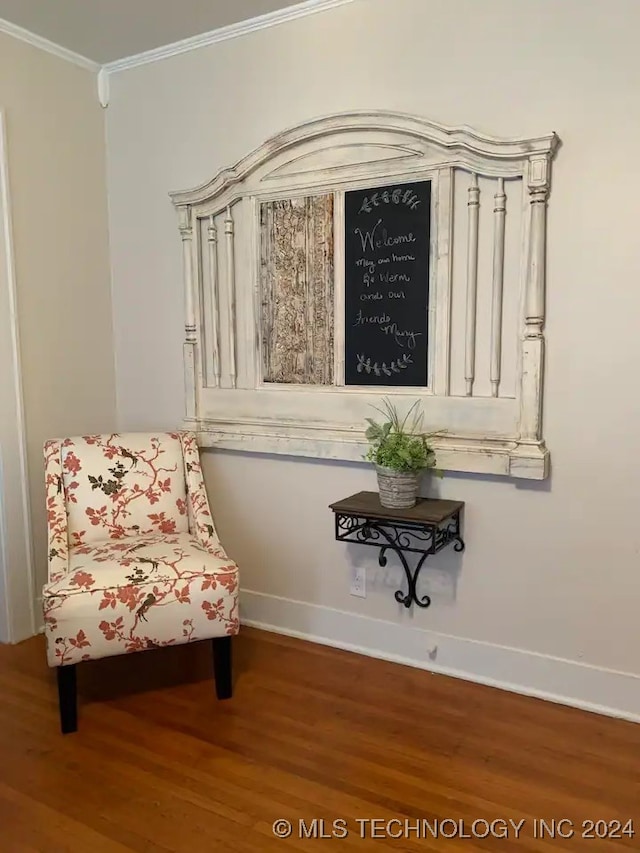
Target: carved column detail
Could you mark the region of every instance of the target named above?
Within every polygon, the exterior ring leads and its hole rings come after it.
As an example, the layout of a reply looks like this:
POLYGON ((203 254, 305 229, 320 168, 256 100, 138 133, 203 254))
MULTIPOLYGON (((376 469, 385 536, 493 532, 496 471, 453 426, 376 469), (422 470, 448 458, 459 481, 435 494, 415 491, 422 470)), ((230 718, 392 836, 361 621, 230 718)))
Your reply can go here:
POLYGON ((504 277, 505 233, 506 197, 503 178, 499 178, 496 192, 494 196, 494 234, 493 257, 492 307, 491 324, 491 356, 490 371, 491 391, 492 397, 498 397, 501 374, 502 330, 503 287, 504 277))
POLYGON ((207 231, 209 256, 210 284, 211 312, 211 342, 214 379, 214 386, 219 388, 221 371, 220 366, 219 337, 219 320, 220 310, 218 288, 217 229, 215 223, 215 217, 211 214, 207 231))
POLYGON ((185 300, 185 339, 189 342, 196 342, 196 331, 194 305, 192 249, 193 231, 190 207, 184 206, 179 209, 179 228, 182 241, 183 255, 183 266, 185 286, 184 294, 185 300))
POLYGON ((188 420, 194 420, 196 416, 196 358, 197 332, 194 303, 193 258, 193 231, 191 206, 187 205, 179 206, 179 228, 182 241, 183 255, 184 294, 185 314, 185 341, 183 347, 184 375, 185 387, 185 415, 188 420))
POLYGON ((436 395, 447 396, 450 392, 451 356, 452 279, 453 249, 454 170, 450 167, 444 167, 439 170, 438 187, 438 202, 436 210, 438 239, 437 244, 436 310, 437 324, 435 331, 434 369, 428 373, 433 376, 433 390, 436 395))
POLYGON ((236 388, 236 353, 235 330, 235 270, 234 247, 234 223, 231 213, 230 205, 226 211, 226 217, 224 221, 225 229, 227 266, 227 316, 229 356, 229 381, 232 388, 236 388))
POLYGON ((468 230, 467 253, 467 278, 466 311, 465 360, 465 373, 466 395, 471 397, 475 375, 476 316, 478 264, 479 207, 479 195, 478 176, 474 173, 471 177, 471 184, 468 190, 468 230))
POLYGON ((529 243, 527 248, 524 311, 524 325, 522 347, 521 404, 520 444, 537 444, 541 441, 542 393, 544 353, 545 277, 546 249, 546 209, 549 186, 549 155, 541 155, 530 159, 528 167, 529 215, 529 243))

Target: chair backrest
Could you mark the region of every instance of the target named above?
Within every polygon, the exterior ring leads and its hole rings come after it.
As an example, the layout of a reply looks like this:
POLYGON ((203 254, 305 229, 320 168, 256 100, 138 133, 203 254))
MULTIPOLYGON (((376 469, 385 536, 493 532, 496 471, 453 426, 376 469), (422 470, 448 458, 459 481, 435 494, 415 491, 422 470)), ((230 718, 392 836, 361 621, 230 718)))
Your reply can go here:
POLYGON ((180 436, 176 433, 123 433, 108 435, 93 435, 65 439, 61 444, 62 482, 66 507, 68 540, 71 545, 135 536, 152 532, 177 533, 189 531, 185 466, 180 436))

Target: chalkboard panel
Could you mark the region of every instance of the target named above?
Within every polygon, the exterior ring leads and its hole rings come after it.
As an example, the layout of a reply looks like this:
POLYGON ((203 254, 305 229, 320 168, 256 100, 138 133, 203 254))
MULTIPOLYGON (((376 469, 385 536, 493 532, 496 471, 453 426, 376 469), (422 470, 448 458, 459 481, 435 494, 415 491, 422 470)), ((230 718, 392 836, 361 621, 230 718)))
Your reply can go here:
POLYGON ((345 385, 427 386, 430 215, 431 181, 393 185, 345 193, 345 385))

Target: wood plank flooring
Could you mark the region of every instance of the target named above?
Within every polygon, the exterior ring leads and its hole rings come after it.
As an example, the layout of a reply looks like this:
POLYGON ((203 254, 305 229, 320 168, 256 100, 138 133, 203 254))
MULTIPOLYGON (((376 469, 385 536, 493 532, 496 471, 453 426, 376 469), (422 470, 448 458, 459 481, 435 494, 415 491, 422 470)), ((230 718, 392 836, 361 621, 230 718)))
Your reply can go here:
POLYGON ((245 628, 234 645, 235 698, 221 703, 214 698, 209 643, 92 662, 79 668, 80 709, 78 734, 59 735, 55 675, 46 666, 42 636, 13 647, 0 647, 0 853, 69 853, 259 851, 307 850, 320 844, 342 844, 345 850, 441 851, 640 851, 640 726, 361 656, 245 628), (541 837, 540 820, 559 821, 563 837, 541 837), (275 838, 272 826, 277 819, 291 821, 292 833, 288 839, 275 838), (602 821, 592 831, 609 837, 585 837, 586 821, 602 821), (633 838, 615 830, 632 820, 633 838))

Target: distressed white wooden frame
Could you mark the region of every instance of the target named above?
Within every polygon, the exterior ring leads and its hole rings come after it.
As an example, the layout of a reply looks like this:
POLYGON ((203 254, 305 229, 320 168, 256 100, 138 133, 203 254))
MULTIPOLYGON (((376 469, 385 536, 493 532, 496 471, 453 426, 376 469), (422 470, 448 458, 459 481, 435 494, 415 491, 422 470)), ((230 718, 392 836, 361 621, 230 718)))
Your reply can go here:
POLYGON ((315 119, 283 132, 201 187, 169 194, 178 211, 183 250, 186 336, 184 346, 186 425, 197 432, 203 446, 359 461, 366 450, 363 423, 381 396, 391 396, 402 406, 421 398, 429 426, 447 431, 436 443, 438 463, 443 469, 541 479, 548 475, 549 455, 542 433, 544 343, 546 210, 550 184, 550 164, 559 141, 554 133, 532 139, 497 139, 464 127, 447 127, 415 117, 389 112, 353 112, 315 119), (432 180, 429 388, 344 387, 342 321, 344 290, 343 200, 345 191, 428 179, 432 180), (335 192, 336 385, 320 387, 263 383, 261 377, 259 295, 259 205, 261 201, 319 192, 335 192), (520 179, 523 187, 519 286, 521 306, 515 395, 500 396, 500 322, 503 298, 505 181, 520 179), (495 179, 490 377, 491 395, 474 394, 477 277, 478 177, 495 179), (470 173, 466 251, 465 394, 451 393, 451 305, 454 204, 454 179, 458 169, 470 173))

